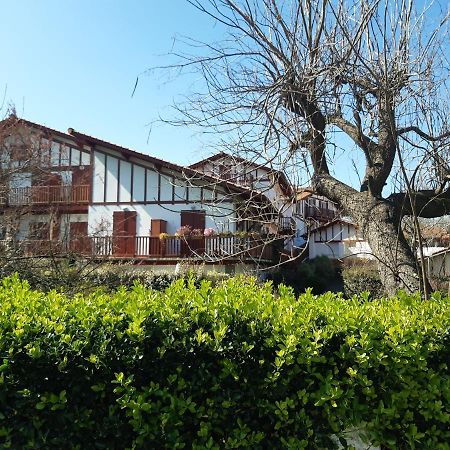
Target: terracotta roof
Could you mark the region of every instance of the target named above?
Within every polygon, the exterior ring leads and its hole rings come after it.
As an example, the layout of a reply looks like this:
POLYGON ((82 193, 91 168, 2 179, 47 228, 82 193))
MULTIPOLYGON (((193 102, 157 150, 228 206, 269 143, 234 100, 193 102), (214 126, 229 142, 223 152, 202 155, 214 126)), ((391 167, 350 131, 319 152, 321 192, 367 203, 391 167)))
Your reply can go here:
POLYGON ((2 126, 9 125, 13 126, 22 124, 38 129, 43 132, 47 134, 56 135, 62 137, 66 139, 74 139, 70 134, 39 124, 30 121, 22 118, 18 118, 17 116, 12 115, 7 118, 1 122, 2 126))
POLYGON ((296 200, 303 200, 309 197, 314 194, 314 190, 311 188, 299 188, 301 189, 297 189, 296 200))

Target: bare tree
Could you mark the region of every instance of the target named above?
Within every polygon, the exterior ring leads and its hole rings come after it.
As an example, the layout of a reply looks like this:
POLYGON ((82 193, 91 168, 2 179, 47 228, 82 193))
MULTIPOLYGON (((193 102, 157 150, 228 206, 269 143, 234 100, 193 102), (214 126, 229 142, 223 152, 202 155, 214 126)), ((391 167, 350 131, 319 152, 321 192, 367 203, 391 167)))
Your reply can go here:
POLYGON ((19 229, 21 220, 31 212, 30 205, 22 198, 20 186, 25 183, 33 177, 38 177, 43 173, 40 149, 34 136, 26 129, 20 125, 20 120, 16 115, 13 108, 7 112, 8 117, 0 123, 0 224, 2 239, 14 246, 15 237, 19 229), (5 207, 11 204, 11 208, 5 207))
POLYGON ((356 222, 378 261, 381 277, 387 293, 392 293, 399 288, 415 291, 428 284, 420 270, 415 253, 404 237, 401 224, 404 216, 433 217, 450 213, 449 145, 450 141, 449 110, 448 13, 435 4, 418 11, 410 0, 186 0, 194 7, 211 17, 227 34, 221 42, 202 43, 189 39, 184 40, 189 52, 174 53, 176 61, 165 68, 200 73, 200 89, 188 97, 186 102, 176 103, 177 117, 170 123, 200 127, 221 137, 220 145, 250 159, 269 162, 303 183, 307 173, 315 190, 338 204, 342 211, 356 222), (360 186, 355 188, 340 178, 332 166, 337 156, 351 164, 359 153, 364 161, 360 186))

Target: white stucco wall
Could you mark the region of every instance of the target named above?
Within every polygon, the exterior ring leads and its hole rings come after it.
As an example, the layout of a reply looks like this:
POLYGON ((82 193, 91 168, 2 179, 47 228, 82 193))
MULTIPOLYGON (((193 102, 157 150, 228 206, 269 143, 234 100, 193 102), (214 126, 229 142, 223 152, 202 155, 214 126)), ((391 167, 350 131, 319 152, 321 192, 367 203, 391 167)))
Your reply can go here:
POLYGON ((204 210, 206 214, 205 226, 213 228, 217 230, 236 231, 234 204, 232 200, 234 194, 228 199, 224 197, 223 188, 217 185, 212 186, 198 180, 187 180, 182 173, 166 167, 161 168, 144 159, 134 158, 126 161, 116 152, 100 147, 94 154, 93 187, 93 203, 89 207, 88 229, 90 234, 111 234, 113 226, 113 212, 128 210, 137 212, 137 235, 148 236, 150 231, 152 219, 161 219, 167 221, 167 230, 168 234, 174 234, 181 225, 181 210, 204 210))
POLYGON ((311 259, 315 258, 319 256, 326 256, 333 259, 339 259, 343 257, 344 253, 343 246, 342 242, 330 242, 328 243, 314 242, 314 240, 310 240, 309 245, 309 258, 311 259))
POLYGON ((370 246, 367 241, 354 241, 352 242, 344 242, 344 256, 347 257, 351 256, 366 259, 373 259, 375 258, 372 253, 370 246))
POLYGON ((206 212, 205 225, 206 229, 210 227, 220 231, 224 228, 231 231, 236 231, 236 224, 234 220, 233 205, 228 203, 224 203, 219 207, 211 205, 191 204, 146 205, 142 204, 114 205, 90 205, 89 210, 88 231, 90 235, 99 234, 111 234, 113 223, 113 212, 128 210, 137 212, 136 234, 139 236, 149 236, 151 225, 151 219, 161 219, 167 221, 167 233, 174 234, 181 225, 181 211, 186 210, 203 210, 206 212))
POLYGON ((31 173, 21 172, 23 173, 16 173, 11 175, 10 182, 10 188, 15 189, 13 188, 17 188, 30 187, 32 179, 31 178, 31 173))
POLYGON ((443 278, 450 277, 450 249, 449 251, 443 252, 429 257, 425 259, 426 261, 429 273, 431 276, 436 277, 443 278))
POLYGON ((347 257, 356 257, 370 259, 374 259, 368 242, 361 239, 357 232, 356 228, 352 223, 344 222, 335 222, 312 232, 309 244, 309 258, 312 259, 318 256, 326 256, 335 259, 341 259, 347 257))
POLYGON ((214 185, 208 185, 203 182, 191 180, 186 180, 183 174, 165 169, 160 171, 149 162, 135 158, 127 162, 115 154, 110 154, 106 149, 102 151, 94 151, 93 190, 93 203, 126 203, 163 201, 161 202, 186 200, 188 194, 189 201, 201 201, 203 185, 203 199, 212 198, 215 193, 218 197, 221 189, 214 185))

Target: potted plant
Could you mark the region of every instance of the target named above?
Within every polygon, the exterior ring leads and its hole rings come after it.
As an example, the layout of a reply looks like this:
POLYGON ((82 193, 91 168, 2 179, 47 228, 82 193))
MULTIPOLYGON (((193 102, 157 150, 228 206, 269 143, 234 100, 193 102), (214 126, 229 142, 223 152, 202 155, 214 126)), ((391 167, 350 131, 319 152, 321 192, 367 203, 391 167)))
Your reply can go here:
POLYGON ((203 233, 204 236, 206 237, 215 236, 217 234, 215 230, 212 228, 205 228, 204 232, 203 233))
POLYGON ((175 236, 179 237, 183 237, 185 238, 191 235, 192 231, 192 227, 188 225, 183 225, 185 226, 182 226, 176 231, 175 236))

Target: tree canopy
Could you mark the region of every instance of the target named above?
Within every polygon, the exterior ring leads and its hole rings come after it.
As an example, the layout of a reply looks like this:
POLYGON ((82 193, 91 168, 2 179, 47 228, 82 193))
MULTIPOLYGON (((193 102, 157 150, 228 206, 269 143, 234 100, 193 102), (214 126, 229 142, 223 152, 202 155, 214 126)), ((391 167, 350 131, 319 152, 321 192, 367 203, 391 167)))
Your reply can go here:
MULTIPOLYGON (((171 67, 200 73, 201 89, 188 95, 186 102, 174 105, 178 114, 172 123, 200 127, 209 133, 219 133, 220 145, 253 160, 262 160, 288 172, 293 180, 310 183, 317 192, 336 202, 344 214, 351 216, 363 232, 380 264, 380 269, 388 292, 400 287, 414 290, 420 287, 419 268, 414 253, 403 237, 401 222, 404 215, 435 217, 450 213, 449 35, 448 30, 449 12, 441 9, 438 3, 418 9, 412 0, 186 0, 193 6, 223 27, 227 33, 221 42, 200 43, 187 38, 188 52, 175 52, 177 60, 171 67), (351 186, 332 169, 338 152, 351 165, 357 153, 364 162, 360 175, 360 186, 351 186)), ((422 275, 422 286, 427 283, 422 275)))

